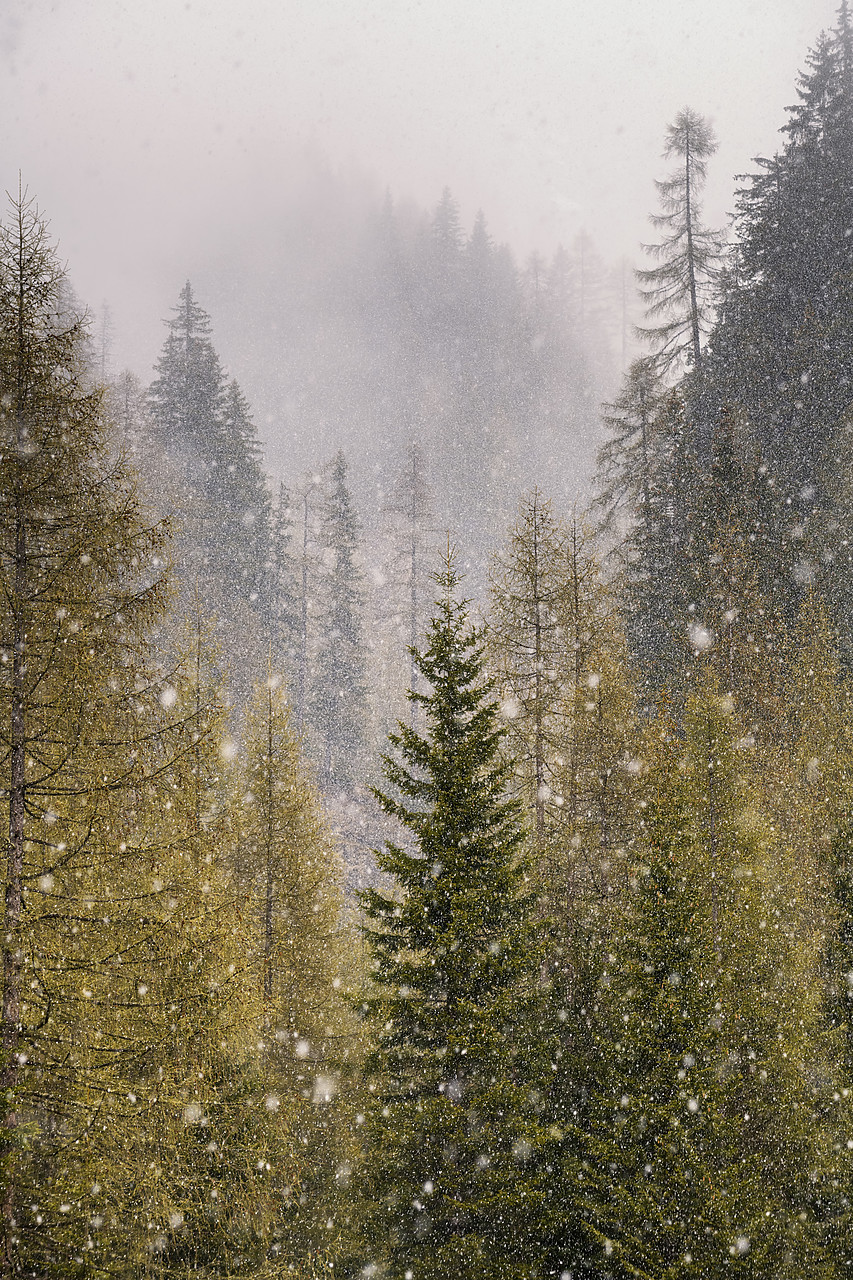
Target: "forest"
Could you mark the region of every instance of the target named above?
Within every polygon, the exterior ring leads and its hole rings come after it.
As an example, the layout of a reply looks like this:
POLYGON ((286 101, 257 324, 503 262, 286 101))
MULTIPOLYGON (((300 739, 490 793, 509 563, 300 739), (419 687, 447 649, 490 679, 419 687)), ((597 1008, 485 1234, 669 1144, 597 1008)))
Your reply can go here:
POLYGON ((11 1280, 174 1280, 197 1277, 399 1280, 770 1280, 831 1280, 853 1263, 853 23, 847 2, 807 55, 776 153, 740 178, 730 236, 702 222, 702 190, 717 144, 708 120, 686 106, 667 127, 646 266, 637 272, 638 347, 621 283, 586 240, 520 267, 479 215, 467 233, 450 190, 430 213, 383 202, 362 224, 338 277, 348 309, 325 339, 343 352, 308 409, 297 384, 289 418, 351 414, 374 433, 374 454, 322 456, 272 489, 251 404, 216 352, 213 318, 188 280, 170 310, 153 379, 107 371, 106 338, 75 297, 46 217, 22 181, 0 224, 0 785, 10 821, 4 875, 0 1146, 0 1272, 11 1280), (596 456, 594 496, 584 511, 566 503, 561 474, 574 455, 596 456))

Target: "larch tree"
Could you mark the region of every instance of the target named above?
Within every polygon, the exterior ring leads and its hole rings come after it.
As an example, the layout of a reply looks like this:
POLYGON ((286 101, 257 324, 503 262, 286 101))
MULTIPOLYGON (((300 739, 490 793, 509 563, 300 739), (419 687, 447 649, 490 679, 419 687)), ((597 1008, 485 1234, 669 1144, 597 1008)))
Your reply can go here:
POLYGON ((122 1072, 101 1111, 109 1120, 107 1138, 93 1141, 100 1192, 98 1245, 116 1270, 133 1256, 168 1277, 205 1269, 214 1273, 253 1274, 280 1237, 279 1197, 296 1175, 289 1114, 263 1105, 272 1091, 262 1047, 262 1004, 245 946, 241 907, 228 853, 238 831, 225 776, 233 749, 225 721, 224 694, 212 670, 215 658, 200 618, 187 630, 178 668, 156 682, 140 705, 150 702, 149 729, 157 729, 157 750, 133 809, 118 813, 118 828, 128 831, 125 894, 137 910, 127 916, 117 962, 103 964, 91 994, 94 1007, 113 1017, 114 1025, 102 1048, 117 1055, 122 1072))
POLYGON ((547 802, 551 794, 562 727, 560 709, 567 648, 563 610, 566 583, 561 573, 566 531, 553 515, 551 505, 537 489, 524 498, 506 550, 495 558, 491 574, 490 655, 504 696, 503 707, 507 724, 506 737, 513 756, 525 773, 523 788, 524 800, 533 820, 534 847, 538 857, 545 857, 549 812, 547 802))
POLYGON ((244 733, 246 756, 239 874, 255 921, 256 961, 270 1032, 291 1043, 306 1038, 320 1053, 331 1006, 335 1001, 333 982, 343 967, 341 866, 290 721, 291 712, 278 677, 271 675, 267 683, 257 690, 244 733))
POLYGON ((335 1173, 345 1156, 345 1078, 350 1074, 354 1044, 352 1016, 343 994, 355 985, 359 947, 344 918, 343 867, 296 737, 279 676, 274 674, 258 689, 244 729, 245 764, 240 776, 241 804, 237 875, 247 920, 252 967, 263 999, 263 1030, 270 1082, 301 1156, 300 1194, 291 1196, 282 1216, 288 1242, 281 1241, 281 1256, 292 1260, 300 1250, 329 1248, 337 1210, 333 1202, 335 1173))
MULTIPOLYGON (((64 985, 61 937, 72 928, 78 877, 97 853, 101 813, 114 790, 127 786, 139 772, 124 712, 148 626, 162 605, 163 532, 146 525, 130 481, 114 452, 99 393, 89 381, 83 357, 85 326, 66 306, 65 282, 42 217, 26 194, 19 194, 0 230, 0 517, 2 762, 9 817, 3 937, 2 1085, 5 1096, 3 1231, 5 1274, 13 1274, 24 1228, 19 1216, 33 1167, 27 1126, 35 1125, 44 1136, 63 1124, 66 1099, 54 1099, 42 1083, 44 1041, 69 1018, 73 990, 64 985), (59 943, 51 975, 59 977, 56 996, 34 968, 59 943)), ((66 1049, 71 1095, 86 1093, 78 1059, 66 1049)))
POLYGON ((789 1265, 801 1276, 826 1274, 825 1223, 831 1179, 812 1063, 819 1002, 812 940, 800 938, 793 910, 804 880, 761 808, 743 758, 753 749, 708 667, 679 727, 659 724, 646 738, 645 802, 633 852, 630 906, 614 935, 596 998, 597 1065, 589 1080, 589 1098, 567 1130, 560 1193, 565 1223, 561 1261, 587 1275, 604 1266, 617 1276, 723 1274, 774 1275, 789 1265))
POLYGON ((770 744, 788 765, 785 770, 776 769, 784 784, 784 795, 777 797, 777 813, 787 812, 789 823, 794 823, 801 850, 819 864, 826 853, 828 840, 847 814, 853 794, 853 704, 849 682, 838 652, 838 640, 831 627, 827 605, 818 592, 812 590, 804 597, 797 623, 787 643, 783 707, 775 743, 770 744))
POLYGON ((689 873, 704 904, 701 920, 705 980, 716 992, 720 1025, 720 1045, 739 1093, 739 1114, 750 1119, 740 1138, 744 1153, 758 1153, 771 1211, 792 1239, 801 1238, 803 1271, 816 1233, 815 1212, 820 1202, 820 1129, 817 1123, 816 1098, 808 1063, 819 1015, 820 993, 817 982, 819 937, 813 923, 808 859, 770 820, 764 798, 755 783, 751 757, 757 751, 712 670, 708 666, 687 706, 685 718, 685 784, 693 852, 689 873))
POLYGON ((555 945, 563 960, 552 958, 559 969, 572 949, 571 936, 586 936, 596 916, 606 932, 605 920, 618 897, 619 864, 624 862, 632 802, 633 695, 615 603, 605 585, 589 534, 576 519, 567 524, 554 517, 550 504, 536 491, 524 499, 507 548, 494 560, 488 636, 491 665, 502 691, 507 743, 518 788, 528 810, 533 849, 542 876, 549 915, 556 930, 555 945))
POLYGON ((2 1061, 3 1274, 124 1276, 152 1265, 165 1277, 199 1263, 233 1271, 239 1254, 263 1256, 270 1205, 266 1162, 287 1166, 282 1183, 293 1181, 282 1123, 257 1107, 257 1048, 251 1035, 252 988, 240 948, 234 893, 221 854, 229 828, 220 790, 224 727, 220 713, 198 684, 200 642, 194 645, 195 676, 159 666, 149 632, 164 616, 165 530, 147 523, 85 361, 85 324, 71 314, 45 223, 32 203, 20 196, 0 232, 0 518, 2 786, 10 811, 5 883, 2 1061))
POLYGON ((646 305, 647 325, 638 331, 651 343, 659 367, 664 371, 684 360, 699 373, 703 356, 703 339, 709 329, 712 317, 713 287, 723 253, 721 235, 702 225, 699 201, 706 177, 708 159, 717 151, 717 142, 709 121, 690 108, 683 108, 667 128, 664 157, 677 160, 677 166, 668 178, 655 181, 662 212, 651 215, 652 225, 663 233, 659 243, 643 246, 660 264, 636 273, 640 291, 646 305))
POLYGON ((629 925, 614 942, 599 998, 598 1060, 581 1129, 568 1139, 558 1194, 563 1206, 562 1231, 556 1234, 560 1264, 584 1275, 597 1275, 603 1266, 614 1276, 718 1274, 764 1274, 768 1268, 754 1230, 762 1226, 757 1157, 742 1158, 742 1112, 736 1117, 736 1081, 721 1074, 720 1008, 714 983, 710 983, 702 924, 702 895, 690 873, 689 813, 673 761, 659 756, 653 768, 652 800, 646 813, 629 925))

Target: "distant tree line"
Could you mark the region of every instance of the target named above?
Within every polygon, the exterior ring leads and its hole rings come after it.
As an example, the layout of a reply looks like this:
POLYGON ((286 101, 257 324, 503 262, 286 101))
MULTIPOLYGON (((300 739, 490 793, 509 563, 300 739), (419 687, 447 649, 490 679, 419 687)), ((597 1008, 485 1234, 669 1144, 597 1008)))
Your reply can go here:
POLYGON ((628 270, 603 262, 589 234, 582 232, 546 258, 536 254, 521 262, 495 236, 482 212, 467 224, 448 189, 431 210, 397 198, 354 190, 341 175, 324 169, 278 233, 248 255, 236 244, 226 259, 210 262, 197 283, 216 310, 217 329, 239 363, 268 429, 269 456, 288 481, 343 448, 348 460, 353 488, 366 512, 387 503, 408 444, 417 441, 430 479, 438 530, 452 529, 478 594, 485 589, 485 566, 499 533, 513 518, 516 493, 537 484, 553 487, 555 500, 572 501, 592 469, 599 440, 598 405, 616 389, 624 355, 635 347, 631 325, 637 314, 628 270))

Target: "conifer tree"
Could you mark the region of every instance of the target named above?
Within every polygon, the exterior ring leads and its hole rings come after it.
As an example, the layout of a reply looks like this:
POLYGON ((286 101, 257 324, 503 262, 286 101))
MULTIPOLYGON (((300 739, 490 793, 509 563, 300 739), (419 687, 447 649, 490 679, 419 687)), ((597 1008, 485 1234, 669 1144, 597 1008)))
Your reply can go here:
POLYGON ((830 854, 831 874, 830 887, 835 910, 831 926, 828 932, 824 958, 827 980, 825 1003, 825 1016, 828 1025, 840 1039, 839 1056, 844 1085, 848 1090, 853 1079, 853 982, 849 979, 853 968, 853 858, 851 854, 851 833, 849 820, 841 823, 833 838, 830 854))
POLYGON ((263 613, 269 608, 270 574, 270 500, 263 471, 261 451, 256 435, 249 405, 236 380, 232 379, 226 385, 222 408, 216 463, 212 473, 210 494, 211 514, 220 527, 211 530, 210 544, 219 543, 222 562, 219 570, 225 576, 238 579, 245 597, 263 613))
POLYGON ((433 215, 431 225, 431 235, 437 254, 448 261, 452 260, 462 247, 462 234, 459 207, 449 188, 445 187, 433 215))
POLYGON ((838 653, 837 639, 833 634, 826 605, 819 594, 811 590, 804 598, 797 623, 787 647, 783 713, 774 746, 777 752, 780 744, 787 769, 776 768, 785 792, 776 798, 776 812, 793 828, 801 854, 813 860, 813 873, 825 861, 828 844, 848 810, 853 782, 853 723, 851 719, 851 690, 838 653))
POLYGON ((646 697, 653 704, 665 688, 678 702, 684 698, 689 680, 690 639, 698 620, 695 615, 697 593, 696 574, 702 551, 702 513, 695 502, 702 474, 691 436, 690 411, 679 388, 663 398, 654 420, 654 459, 647 505, 628 534, 623 552, 625 563, 625 625, 629 646, 636 658, 644 680, 646 697))
POLYGON ((558 846, 549 881, 552 910, 562 925, 564 946, 570 943, 571 933, 586 934, 586 944, 600 947, 621 907, 635 796, 636 762, 632 756, 637 737, 634 687, 628 668, 624 638, 614 604, 586 530, 574 519, 568 529, 563 551, 564 592, 561 613, 568 652, 561 702, 562 731, 553 784, 558 830, 558 846))
POLYGON ((338 453, 332 464, 321 532, 325 555, 326 571, 321 585, 322 595, 319 608, 321 628, 312 670, 309 709, 310 721, 320 739, 321 771, 324 785, 337 784, 347 788, 352 786, 357 775, 357 762, 366 737, 368 716, 362 615, 363 601, 363 582, 357 559, 361 532, 347 483, 347 464, 343 453, 338 453))
POLYGON ((796 102, 782 131, 787 136, 781 152, 771 158, 758 158, 759 171, 746 177, 738 198, 736 270, 715 345, 719 347, 719 376, 740 398, 755 423, 765 433, 778 481, 807 513, 818 493, 802 499, 797 491, 802 487, 817 488, 819 460, 833 426, 849 407, 849 285, 852 250, 847 233, 853 208, 853 183, 850 176, 853 145, 853 32, 847 0, 842 0, 835 29, 821 35, 798 82, 796 102))
POLYGON ((816 1043, 823 1065, 828 1064, 820 1092, 821 1118, 831 1139, 833 1156, 825 1159, 822 1180, 824 1191, 823 1214, 828 1221, 827 1250, 837 1271, 848 1268, 851 1263, 849 1223, 853 1191, 853 1170, 848 1142, 853 1094, 853 893, 853 830, 849 808, 840 815, 824 857, 828 915, 822 959, 822 1034, 816 1043))
POLYGON ((769 1274, 767 1259, 757 1255, 768 1246, 753 1237, 761 1224, 760 1170, 755 1152, 743 1161, 732 1077, 721 1081, 718 991, 709 974, 697 887, 690 874, 689 811, 679 796, 659 792, 647 815, 647 832, 629 930, 614 946, 602 996, 613 1019, 612 1030, 602 1036, 605 1019, 599 1018, 599 1066, 591 1082, 593 1101, 586 1117, 585 1136, 567 1143, 571 1155, 562 1170, 560 1192, 570 1202, 564 1218, 575 1229, 561 1239, 561 1264, 594 1275, 603 1267, 616 1276, 667 1275, 769 1274))
POLYGON ((553 516, 551 504, 536 490, 524 498, 506 551, 495 560, 492 572, 492 609, 490 623, 490 648, 503 692, 507 734, 514 760, 525 772, 523 795, 531 815, 537 856, 545 856, 547 801, 552 790, 563 725, 560 715, 565 676, 566 635, 565 628, 566 581, 564 574, 565 531, 553 516))
POLYGON ((437 580, 441 591, 418 667, 430 691, 414 693, 425 715, 426 737, 402 723, 390 739, 395 755, 385 760, 390 792, 377 794, 381 804, 406 829, 406 844, 389 844, 378 860, 395 885, 391 894, 371 890, 364 897, 367 942, 373 957, 374 985, 364 1004, 376 1025, 370 1127, 360 1179, 365 1202, 364 1261, 388 1266, 391 1274, 441 1277, 526 1274, 536 1250, 536 1217, 541 1196, 543 1132, 540 1122, 546 1041, 535 1021, 540 956, 532 918, 534 903, 519 803, 507 797, 508 771, 500 756, 501 727, 493 684, 484 677, 482 638, 468 623, 467 605, 456 598, 457 578, 451 559, 437 580))
POLYGON ((747 750, 729 700, 708 673, 686 709, 683 748, 673 733, 664 731, 650 751, 646 815, 637 848, 632 906, 615 938, 598 995, 598 1068, 590 1080, 591 1103, 567 1136, 562 1192, 569 1200, 564 1215, 575 1231, 564 1238, 563 1252, 575 1247, 582 1266, 594 1270, 604 1264, 616 1275, 729 1274, 734 1269, 768 1277, 790 1264, 798 1275, 825 1275, 824 1217, 828 1186, 820 1114, 806 1060, 817 1023, 811 947, 791 921, 792 902, 804 884, 759 808, 738 755, 747 750))
POLYGON ((168 321, 169 335, 157 365, 157 376, 149 391, 152 416, 159 433, 162 449, 177 452, 183 461, 188 484, 206 488, 218 463, 216 448, 219 438, 225 388, 223 372, 211 339, 212 328, 209 316, 197 302, 188 280, 181 291, 178 304, 173 310, 173 318, 168 321))
POLYGON ((651 342, 658 365, 663 371, 684 360, 698 372, 702 365, 703 337, 710 328, 712 292, 722 253, 722 237, 702 225, 698 199, 706 178, 707 160, 718 148, 710 123, 691 108, 683 108, 667 130, 664 158, 678 158, 678 167, 664 181, 656 181, 662 212, 651 216, 652 225, 664 233, 661 243, 643 246, 661 265, 636 272, 649 322, 661 316, 662 323, 641 328, 639 332, 651 342))
POLYGON ((294 538, 295 523, 293 502, 287 486, 281 481, 271 519, 270 598, 271 633, 274 650, 285 664, 288 685, 293 691, 297 690, 300 658, 300 570, 294 538))
POLYGON ((106 386, 105 391, 111 417, 119 431, 119 436, 127 461, 134 469, 138 482, 148 464, 152 447, 152 427, 148 410, 146 389, 139 378, 126 368, 106 386))
POLYGON ((723 406, 713 427, 708 471, 699 477, 691 503, 691 578, 693 613, 691 639, 694 649, 707 653, 721 686, 735 701, 738 712, 751 731, 773 736, 779 724, 787 627, 785 612, 786 585, 779 582, 772 555, 766 555, 766 501, 759 450, 753 430, 740 414, 723 406))
POLYGON ((343 1002, 343 990, 354 986, 358 949, 344 922, 342 892, 343 868, 293 732, 279 677, 271 674, 265 686, 258 689, 246 724, 238 870, 249 926, 251 963, 262 998, 269 1074, 284 1118, 304 1155, 299 1197, 294 1196, 281 1219, 287 1230, 279 1252, 290 1259, 329 1240, 327 1223, 336 1219, 335 1172, 346 1154, 344 1140, 345 1099, 340 1096, 353 1048, 351 1017, 343 1002))
MULTIPOLYGON (((137 772, 125 712, 147 626, 162 606, 163 533, 146 526, 127 473, 114 459, 99 392, 90 386, 83 358, 85 329, 67 306, 64 281, 43 218, 26 194, 17 196, 0 231, 0 563, 2 590, 0 622, 3 791, 9 806, 3 938, 2 1086, 7 1106, 4 1137, 4 1267, 11 1276, 24 1229, 18 1216, 33 1170, 24 1133, 32 1123, 51 1130, 54 1099, 41 1087, 43 1041, 70 1012, 71 991, 60 988, 61 1010, 53 1010, 41 976, 32 971, 50 948, 48 939, 72 929, 76 878, 98 849, 100 812, 112 790, 127 785, 137 772), (53 892, 61 884, 70 897, 53 906, 53 892)), ((80 1060, 73 1053, 66 1057, 70 1092, 80 1099, 80 1060)))
MULTIPOLYGON (((577 982, 578 948, 598 953, 619 902, 631 825, 635 776, 631 762, 636 738, 632 689, 615 603, 605 585, 589 535, 575 519, 568 525, 555 518, 548 503, 536 492, 524 499, 506 552, 494 562, 489 640, 493 669, 502 689, 507 742, 519 791, 527 806, 553 934, 549 958, 552 969, 577 982)), ((567 998, 564 983, 559 998, 567 998)))
POLYGON ((257 690, 245 731, 247 761, 242 825, 240 875, 251 905, 257 941, 256 963, 270 1027, 293 1041, 303 1038, 320 1048, 334 995, 331 981, 340 975, 342 956, 340 881, 341 869, 317 799, 299 755, 298 741, 290 726, 290 713, 277 676, 271 675, 266 686, 257 690))
POLYGON ((759 441, 766 501, 759 513, 764 558, 773 573, 777 594, 789 625, 793 624, 804 593, 812 586, 825 590, 833 621, 840 631, 843 661, 849 664, 850 551, 845 544, 849 510, 848 424, 851 401, 851 244, 848 232, 853 216, 851 153, 853 146, 853 32, 847 0, 842 1, 834 28, 820 36, 798 81, 796 102, 789 109, 779 153, 756 159, 757 170, 742 179, 735 222, 736 245, 705 367, 709 394, 716 402, 737 405, 759 441))
POLYGON ((611 434, 598 453, 598 491, 595 504, 602 512, 602 525, 605 530, 619 532, 619 524, 642 527, 644 539, 650 544, 654 536, 652 496, 659 484, 659 438, 655 428, 663 393, 663 387, 653 358, 646 357, 635 360, 625 376, 622 392, 616 400, 604 406, 603 422, 611 434))
POLYGON ((739 1114, 750 1121, 740 1137, 743 1153, 759 1152, 772 1216, 803 1252, 800 1266, 807 1271, 816 1238, 815 1214, 822 1195, 820 1147, 822 1141, 813 1086, 806 1067, 818 1018, 820 993, 816 983, 819 941, 811 917, 810 869, 799 848, 774 830, 750 766, 751 743, 728 698, 709 669, 686 709, 686 783, 693 852, 691 875, 704 903, 702 918, 706 980, 715 988, 720 1020, 720 1048, 737 1089, 739 1114))
POLYGON ((184 612, 191 612, 193 595, 201 590, 206 613, 218 619, 220 650, 233 662, 232 689, 239 701, 249 700, 259 653, 270 636, 270 593, 272 589, 271 506, 261 463, 261 453, 247 401, 235 380, 227 381, 211 338, 211 319, 197 302, 188 281, 168 323, 169 335, 157 365, 157 375, 148 392, 154 449, 142 468, 147 488, 155 494, 159 507, 176 520, 178 552, 177 574, 184 612))
POLYGON ((292 1130, 296 1105, 277 1095, 277 1082, 264 1055, 262 1001, 245 943, 245 927, 228 851, 237 837, 238 821, 231 809, 225 775, 233 749, 225 723, 223 694, 211 670, 216 659, 199 618, 188 635, 181 668, 157 690, 168 720, 161 730, 162 766, 152 780, 132 865, 138 895, 144 890, 144 914, 124 944, 125 976, 136 986, 128 1002, 136 1005, 130 1050, 126 1028, 123 1099, 133 1095, 139 1118, 113 1117, 113 1145, 98 1153, 105 1219, 118 1208, 126 1220, 104 1234, 118 1260, 122 1250, 151 1260, 165 1278, 200 1271, 215 1274, 255 1274, 268 1255, 282 1251, 286 1225, 281 1210, 282 1191, 299 1179, 292 1130))
POLYGON ((197 680, 157 668, 147 632, 163 615, 164 530, 147 525, 83 357, 85 326, 67 310, 63 284, 42 218, 23 196, 0 231, 0 469, 2 609, 2 760, 11 834, 5 871, 4 968, 2 1070, 6 1125, 3 1146, 4 1274, 124 1276, 154 1265, 163 1277, 200 1265, 233 1272, 243 1251, 258 1263, 267 1250, 260 1222, 271 1215, 266 1160, 284 1170, 283 1185, 294 1181, 282 1121, 259 1110, 252 990, 241 954, 233 891, 221 853, 228 831, 218 789, 224 725, 197 680))
MULTIPOLYGON (((413 440, 407 448, 405 465, 397 478, 388 510, 396 519, 400 527, 397 557, 404 562, 407 593, 407 638, 410 658, 409 673, 409 689, 417 691, 417 669, 414 654, 421 637, 426 572, 425 563, 433 518, 431 490, 427 479, 424 455, 421 446, 413 440)), ((414 729, 417 719, 417 703, 411 702, 411 722, 414 729)))

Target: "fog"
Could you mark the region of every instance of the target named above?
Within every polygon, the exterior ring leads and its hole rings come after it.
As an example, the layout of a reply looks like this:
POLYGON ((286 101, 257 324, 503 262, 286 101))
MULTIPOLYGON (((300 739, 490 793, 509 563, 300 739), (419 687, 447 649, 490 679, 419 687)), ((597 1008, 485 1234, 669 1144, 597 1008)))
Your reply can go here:
MULTIPOLYGON (((705 199, 705 221, 722 226, 733 204, 734 174, 748 170, 753 155, 773 152, 797 70, 821 29, 834 21, 834 0, 697 3, 693 0, 553 0, 402 3, 398 0, 210 1, 177 5, 170 0, 6 0, 0 22, 1 181, 10 189, 21 179, 49 217, 76 290, 97 318, 106 303, 110 312, 109 369, 132 368, 146 384, 164 339, 163 322, 187 276, 212 320, 219 355, 250 397, 272 475, 293 475, 343 444, 365 454, 364 420, 357 430, 340 419, 362 359, 362 336, 328 332, 335 263, 352 264, 363 225, 389 192, 397 209, 431 213, 446 186, 459 203, 465 235, 481 209, 494 242, 508 244, 519 267, 534 249, 547 257, 585 233, 607 268, 637 262, 656 198, 653 180, 667 172, 661 153, 665 126, 685 103, 712 119, 720 141, 705 199), (342 393, 320 404, 331 357, 350 347, 342 393)), ((583 491, 596 445, 589 421, 570 448, 547 458, 563 498, 583 491)), ((625 318, 609 316, 613 341, 608 368, 586 393, 588 400, 612 391, 625 351, 625 318)), ((369 359, 383 363, 372 334, 369 359)), ((521 466, 518 482, 539 477, 521 466)))

